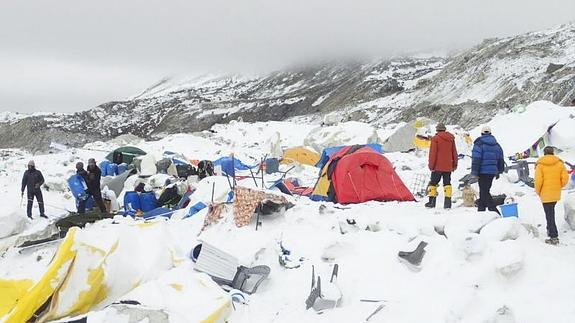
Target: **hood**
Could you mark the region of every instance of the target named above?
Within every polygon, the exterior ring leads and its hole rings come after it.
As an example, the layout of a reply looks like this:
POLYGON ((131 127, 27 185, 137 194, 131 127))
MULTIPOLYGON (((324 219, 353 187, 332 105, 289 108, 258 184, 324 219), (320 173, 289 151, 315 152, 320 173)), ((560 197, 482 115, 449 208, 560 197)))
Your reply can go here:
POLYGON ((439 131, 435 136, 440 139, 445 141, 449 141, 449 142, 454 140, 455 139, 454 135, 446 131, 439 131))
POLYGON ((480 143, 490 145, 496 145, 497 143, 497 142, 494 136, 490 134, 484 134, 475 140, 476 145, 477 144, 480 143))
POLYGON ((563 163, 563 161, 558 157, 554 155, 546 155, 538 159, 537 164, 541 164, 547 166, 551 166, 557 163, 563 163))

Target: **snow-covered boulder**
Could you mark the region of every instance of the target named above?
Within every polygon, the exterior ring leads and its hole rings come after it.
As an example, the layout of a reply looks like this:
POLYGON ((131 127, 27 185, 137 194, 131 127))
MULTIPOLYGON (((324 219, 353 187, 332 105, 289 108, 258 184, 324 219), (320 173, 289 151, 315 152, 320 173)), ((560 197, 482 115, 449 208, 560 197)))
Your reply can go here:
POLYGON ((349 122, 341 123, 336 126, 319 127, 311 131, 304 141, 304 145, 309 146, 320 152, 329 147, 358 144, 379 143, 379 137, 375 128, 368 124, 360 122, 351 121, 349 122))
POLYGON ((478 233, 486 225, 499 217, 498 213, 492 212, 479 212, 481 213, 464 214, 460 214, 450 217, 445 224, 443 232, 448 239, 465 240, 469 235, 469 233, 478 233))
POLYGON ((482 255, 484 251, 486 246, 485 241, 481 238, 479 234, 474 233, 470 233, 463 241, 462 246, 462 250, 465 256, 466 260, 470 260, 474 258, 482 255))
POLYGON ((25 211, 17 206, 10 206, 6 207, 3 207, 3 210, 0 214, 0 238, 8 237, 23 232, 27 224, 25 211))
POLYGON ((564 216, 566 221, 571 229, 571 230, 575 230, 575 193, 571 192, 573 193, 566 194, 566 196, 564 200, 564 216))
POLYGON ((500 242, 494 250, 495 263, 496 271, 503 276, 509 278, 521 271, 524 265, 524 253, 519 244, 514 241, 510 240, 508 241, 500 242))
POLYGON ((480 233, 483 238, 489 241, 495 241, 516 240, 520 235, 523 229, 517 218, 513 217, 509 217, 505 218, 500 218, 493 221, 489 223, 481 229, 480 233))

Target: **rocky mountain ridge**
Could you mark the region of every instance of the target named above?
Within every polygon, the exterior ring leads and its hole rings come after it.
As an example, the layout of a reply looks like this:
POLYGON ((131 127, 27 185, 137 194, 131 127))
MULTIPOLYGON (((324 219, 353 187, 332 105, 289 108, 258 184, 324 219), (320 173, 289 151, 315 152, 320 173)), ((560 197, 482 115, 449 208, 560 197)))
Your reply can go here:
POLYGON ((552 29, 501 39, 490 39, 453 57, 401 57, 370 62, 348 62, 328 63, 272 73, 264 76, 205 76, 184 80, 164 79, 136 96, 124 101, 108 102, 89 110, 72 114, 45 114, 29 116, 13 115, 0 119, 0 148, 24 148, 32 151, 45 150, 52 140, 75 147, 94 140, 106 140, 128 133, 149 139, 172 133, 203 131, 215 124, 241 118, 245 121, 258 121, 300 119, 318 120, 326 114, 335 114, 342 120, 357 120, 379 125, 408 120, 423 116, 466 127, 472 127, 491 118, 496 112, 538 100, 547 100, 568 106, 575 98, 575 22, 552 29))

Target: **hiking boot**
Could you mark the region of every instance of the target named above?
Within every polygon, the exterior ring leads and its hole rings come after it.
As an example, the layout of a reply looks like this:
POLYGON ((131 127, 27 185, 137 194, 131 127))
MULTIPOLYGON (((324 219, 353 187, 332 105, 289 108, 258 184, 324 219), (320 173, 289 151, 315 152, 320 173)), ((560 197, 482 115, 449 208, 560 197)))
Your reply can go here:
POLYGON ((49 218, 44 214, 41 214, 40 217, 47 219, 49 218))
POLYGON ((434 208, 436 205, 436 197, 429 197, 429 200, 425 205, 426 208, 434 208))
POLYGON ((400 260, 404 261, 408 264, 409 264, 411 268, 415 270, 419 270, 420 268, 419 267, 426 252, 424 248, 428 245, 425 241, 421 241, 415 250, 410 252, 403 251, 399 251, 398 256, 400 260))
POLYGON ((549 238, 545 240, 545 243, 552 245, 558 245, 559 243, 559 239, 557 238, 549 238))
POLYGON ((444 202, 444 208, 446 209, 450 209, 452 205, 452 201, 451 198, 447 197, 445 197, 444 202))

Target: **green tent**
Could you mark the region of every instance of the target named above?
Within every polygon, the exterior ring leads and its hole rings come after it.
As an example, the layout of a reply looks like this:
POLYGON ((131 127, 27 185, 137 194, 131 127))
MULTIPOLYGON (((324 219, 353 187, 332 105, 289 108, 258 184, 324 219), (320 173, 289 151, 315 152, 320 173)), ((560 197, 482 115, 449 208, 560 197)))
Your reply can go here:
POLYGON ((136 147, 128 146, 124 146, 126 147, 121 147, 116 149, 108 154, 106 157, 107 160, 112 161, 113 161, 113 154, 116 152, 121 152, 123 156, 123 162, 129 164, 131 164, 134 158, 139 156, 146 155, 146 152, 136 147))

